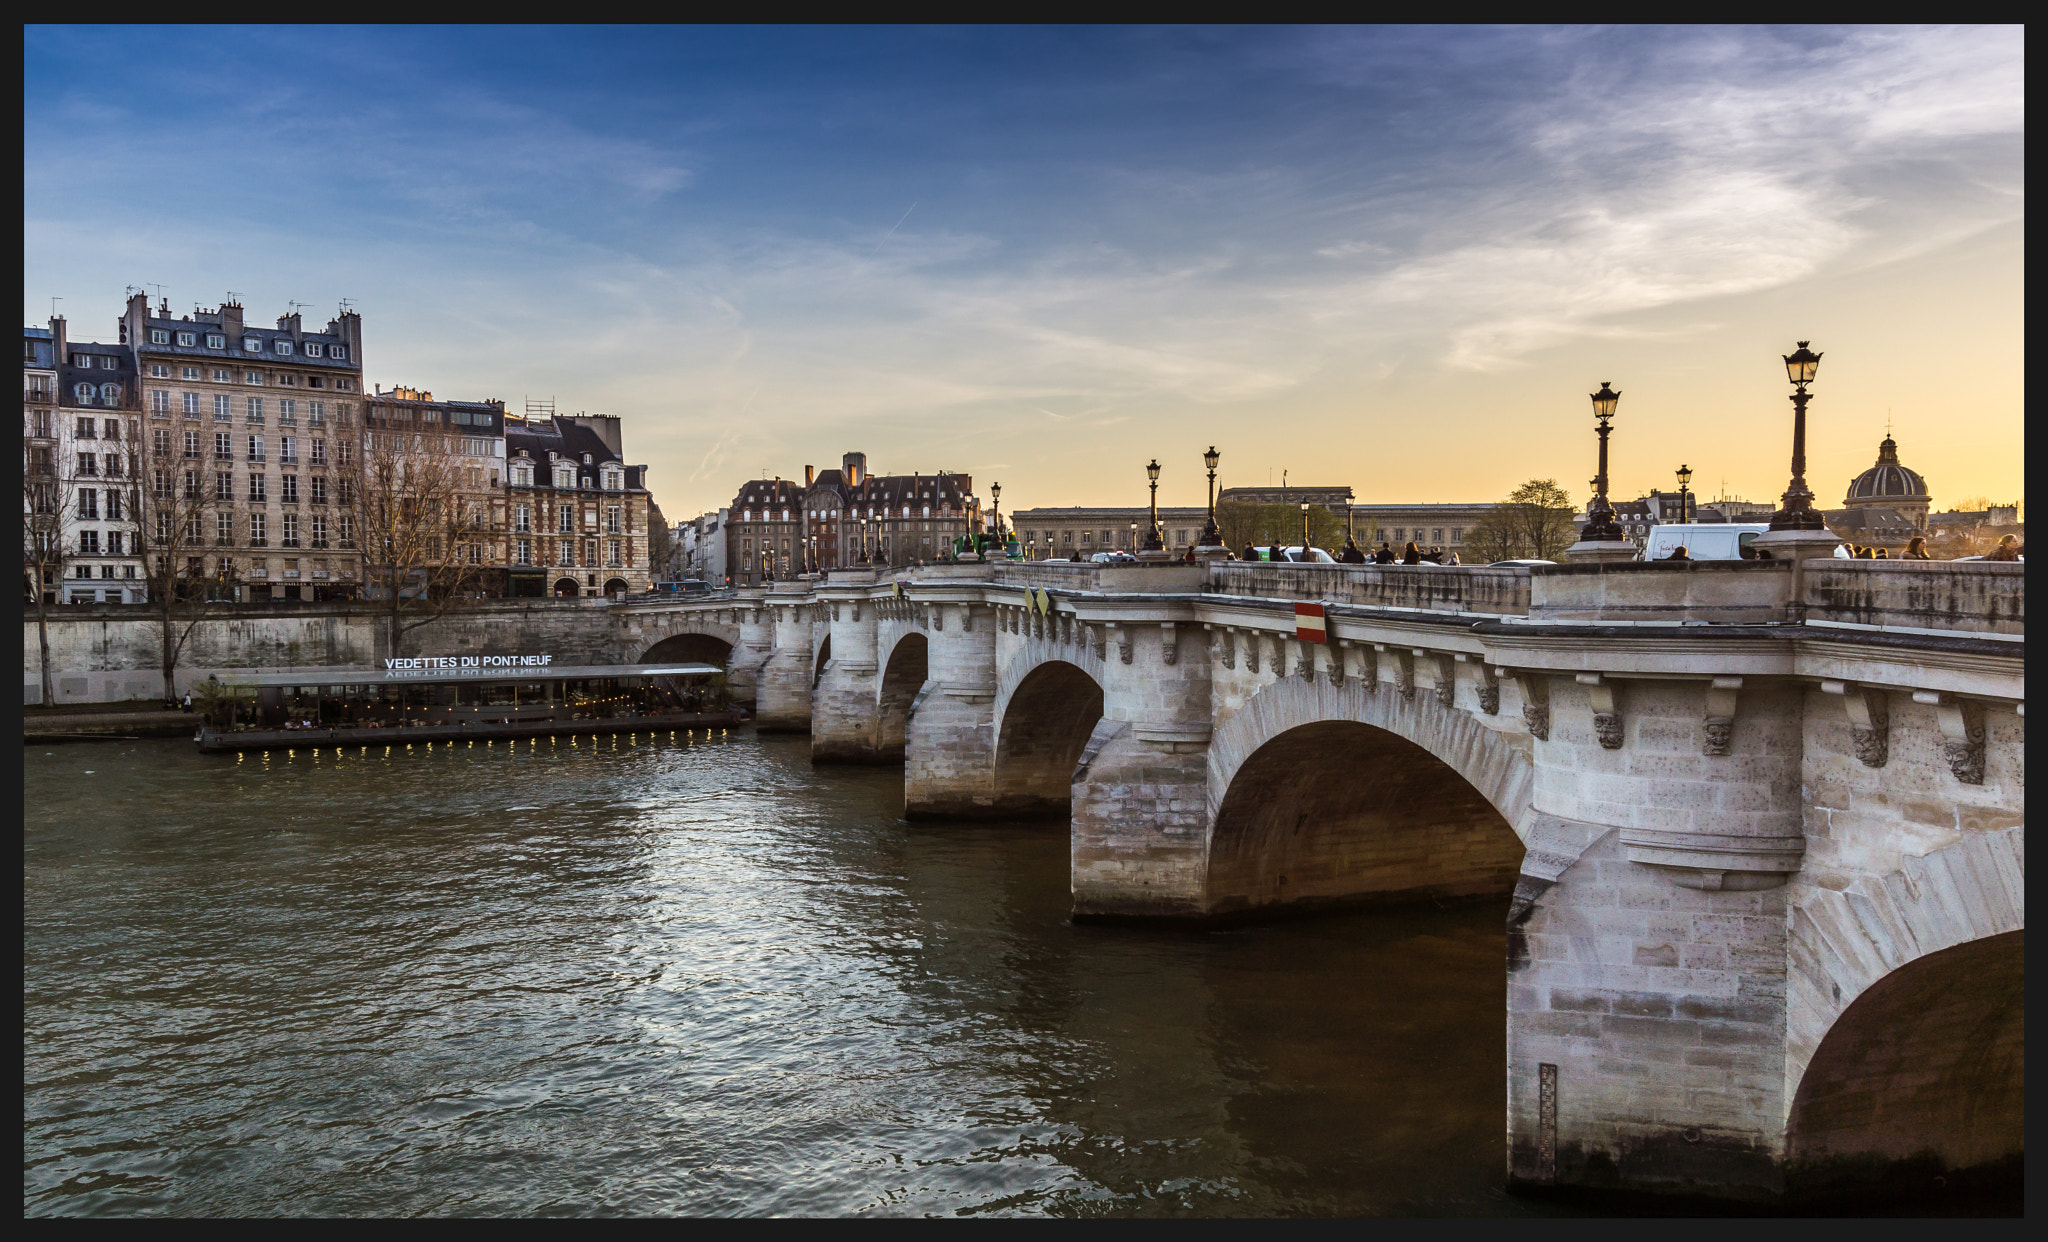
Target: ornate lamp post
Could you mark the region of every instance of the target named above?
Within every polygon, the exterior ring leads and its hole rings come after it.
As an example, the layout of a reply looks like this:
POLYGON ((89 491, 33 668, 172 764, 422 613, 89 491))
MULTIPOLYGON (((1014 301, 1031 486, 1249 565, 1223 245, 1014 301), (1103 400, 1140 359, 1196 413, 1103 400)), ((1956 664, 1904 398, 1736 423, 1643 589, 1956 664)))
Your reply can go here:
POLYGON ((1204 455, 1208 481, 1208 515, 1206 524, 1199 541, 1200 547, 1222 547, 1222 541, 1219 528, 1215 519, 1215 483, 1220 455, 1212 444, 1204 455))
POLYGON ((869 519, 864 515, 859 518, 860 556, 860 564, 870 564, 868 538, 868 525, 869 519))
POLYGON ((1680 511, 1680 520, 1682 524, 1691 520, 1691 510, 1689 496, 1689 482, 1693 473, 1688 465, 1682 464, 1675 473, 1679 483, 1680 511))
POLYGON ((1000 544, 1002 540, 1002 526, 1000 516, 1000 500, 1001 486, 999 482, 991 482, 992 516, 996 541, 1000 544))
POLYGON ((1825 531, 1824 515, 1813 508, 1813 496, 1804 478, 1806 463, 1805 448, 1806 410, 1810 396, 1806 386, 1814 381, 1821 354, 1810 352, 1807 341, 1800 341, 1794 354, 1783 356, 1789 379, 1796 389, 1791 398, 1795 412, 1790 484, 1782 498, 1781 509, 1772 515, 1770 522, 1771 531, 1825 531))
POLYGON ((1155 457, 1146 468, 1150 490, 1150 504, 1149 527, 1143 550, 1149 552, 1164 552, 1164 545, 1157 514, 1157 489, 1161 468, 1155 457))
POLYGON ((1304 501, 1299 504, 1301 519, 1301 543, 1304 560, 1308 560, 1309 536, 1309 515, 1311 506, 1309 502, 1304 501))
POLYGON ((1595 413, 1599 440, 1598 473, 1593 481, 1594 495, 1588 505, 1588 523, 1581 535, 1581 542, 1619 542, 1625 539, 1608 499, 1608 442, 1611 431, 1610 420, 1614 417, 1620 394, 1612 390, 1608 382, 1603 380, 1600 390, 1590 395, 1595 413))

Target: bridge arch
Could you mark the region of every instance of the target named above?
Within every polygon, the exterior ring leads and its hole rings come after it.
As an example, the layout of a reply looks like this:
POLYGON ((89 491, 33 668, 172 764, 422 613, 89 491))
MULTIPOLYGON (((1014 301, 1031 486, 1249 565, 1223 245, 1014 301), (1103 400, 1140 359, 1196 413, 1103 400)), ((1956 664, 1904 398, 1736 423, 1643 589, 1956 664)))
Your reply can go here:
POLYGON ((704 663, 728 669, 738 634, 725 635, 709 629, 693 629, 665 636, 648 646, 639 657, 638 663, 704 663))
POLYGON ((924 633, 912 631, 902 635, 891 648, 877 687, 877 749, 884 758, 900 759, 904 756, 910 712, 929 675, 929 640, 924 633))
POLYGON ((993 779, 998 803, 1023 815, 1071 815, 1073 774, 1103 714, 1104 694, 1100 679, 1079 664, 1065 659, 1044 658, 1033 661, 1014 660, 999 684, 995 720, 997 730, 993 779))
POLYGON ((812 665, 811 688, 815 691, 831 658, 831 637, 828 631, 818 643, 813 658, 812 665))
POLYGON ((1793 1177, 1808 1188, 1877 1177, 1903 1162, 1956 1170, 1996 1165, 2024 1152, 2024 827, 1971 835, 1878 879, 1860 881, 1841 891, 1817 889, 1792 912, 1787 1008, 1786 1153, 1793 1177))
POLYGON ((1324 903, 1395 894, 1444 897, 1507 894, 1516 885, 1533 790, 1533 766, 1526 749, 1425 693, 1405 698, 1390 687, 1353 681, 1339 687, 1286 677, 1260 690, 1214 734, 1209 753, 1206 909, 1223 914, 1275 904, 1324 903))

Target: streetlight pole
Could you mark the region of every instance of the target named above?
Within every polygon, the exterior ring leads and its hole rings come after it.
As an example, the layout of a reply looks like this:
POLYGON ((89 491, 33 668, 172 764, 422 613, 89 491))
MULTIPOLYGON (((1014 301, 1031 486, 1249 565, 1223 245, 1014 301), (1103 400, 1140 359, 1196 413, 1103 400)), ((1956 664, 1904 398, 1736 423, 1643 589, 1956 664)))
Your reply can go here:
POLYGON ((1163 539, 1158 520, 1157 505, 1157 488, 1161 468, 1155 457, 1147 466, 1150 494, 1149 527, 1143 550, 1150 552, 1164 552, 1163 539))
POLYGON ((1002 541, 1002 526, 1000 516, 1000 502, 1001 484, 997 482, 991 482, 992 518, 995 527, 994 534, 999 545, 1002 541))
POLYGON ((1223 542, 1215 517, 1216 490, 1215 483, 1220 455, 1213 444, 1204 455, 1208 481, 1208 512, 1207 521, 1199 542, 1201 547, 1221 547, 1223 542))
POLYGON ((1299 504, 1301 519, 1302 545, 1304 561, 1309 559, 1308 551, 1309 545, 1309 514, 1311 506, 1309 502, 1304 501, 1299 504))
POLYGON ((1608 441, 1611 430, 1610 420, 1614 417, 1620 394, 1612 390, 1604 379, 1601 388, 1590 397, 1595 411, 1599 441, 1598 473, 1593 481, 1594 495, 1588 506, 1588 524, 1580 536, 1581 542, 1621 542, 1624 538, 1608 498, 1608 441))
POLYGON ((1690 521, 1689 481, 1693 473, 1688 465, 1682 464, 1675 473, 1679 483, 1680 513, 1680 523, 1686 523, 1690 521))
POLYGON ((1790 397, 1795 413, 1790 483, 1781 500, 1781 509, 1771 516, 1770 531, 1819 531, 1825 529, 1824 515, 1813 507, 1813 495, 1805 480, 1806 458, 1805 450, 1807 405, 1810 397, 1806 386, 1815 379, 1821 355, 1808 350, 1809 341, 1800 341, 1794 354, 1783 356, 1789 378, 1796 390, 1790 397))

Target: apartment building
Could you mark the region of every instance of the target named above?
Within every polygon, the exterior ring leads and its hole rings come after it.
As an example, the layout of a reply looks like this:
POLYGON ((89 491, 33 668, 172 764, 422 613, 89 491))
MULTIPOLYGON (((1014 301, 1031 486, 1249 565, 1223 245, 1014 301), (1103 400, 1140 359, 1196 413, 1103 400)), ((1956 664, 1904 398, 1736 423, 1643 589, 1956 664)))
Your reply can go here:
POLYGON ((806 465, 804 483, 779 479, 755 479, 743 484, 728 510, 726 565, 735 585, 751 585, 826 568, 864 564, 898 566, 935 561, 949 555, 955 538, 979 530, 983 516, 966 474, 870 475, 864 452, 844 453, 841 467, 820 472, 806 465))
POLYGON ((31 513, 40 508, 58 521, 48 536, 55 542, 50 554, 30 558, 41 562, 44 594, 59 603, 139 603, 147 600, 136 518, 139 419, 135 367, 125 345, 71 341, 63 317, 52 317, 49 329, 24 329, 25 507, 31 513))
POLYGON ((556 415, 551 407, 530 403, 526 416, 508 415, 504 438, 507 580, 508 594, 568 597, 641 593, 650 590, 649 537, 652 503, 645 481, 648 466, 625 463, 620 418, 609 415, 556 415))
MULTIPOLYGON (((440 526, 407 554, 408 573, 428 578, 436 590, 457 590, 489 595, 509 595, 506 499, 504 489, 506 418, 503 400, 436 400, 430 391, 400 386, 386 391, 379 385, 367 399, 362 451, 371 468, 351 481, 365 502, 376 500, 372 493, 380 486, 373 464, 385 456, 403 463, 401 488, 433 510, 440 526)), ((373 510, 358 514, 368 531, 379 523, 373 510)))
POLYGON ((196 474, 208 503, 202 539, 206 552, 197 568, 239 600, 352 598, 361 590, 353 475, 358 468, 363 400, 360 315, 344 309, 320 330, 307 331, 297 310, 278 318, 274 328, 249 324, 236 300, 179 318, 139 293, 130 297, 120 327, 137 369, 148 468, 172 475, 196 474))

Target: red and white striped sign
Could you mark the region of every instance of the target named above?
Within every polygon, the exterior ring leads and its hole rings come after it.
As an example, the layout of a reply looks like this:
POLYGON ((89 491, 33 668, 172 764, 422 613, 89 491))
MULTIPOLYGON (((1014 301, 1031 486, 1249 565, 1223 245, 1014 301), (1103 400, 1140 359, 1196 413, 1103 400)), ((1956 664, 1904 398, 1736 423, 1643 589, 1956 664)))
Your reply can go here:
POLYGON ((1297 629, 1297 639, 1302 642, 1323 643, 1328 642, 1325 613, 1325 606, 1321 603, 1296 603, 1294 607, 1297 629))

